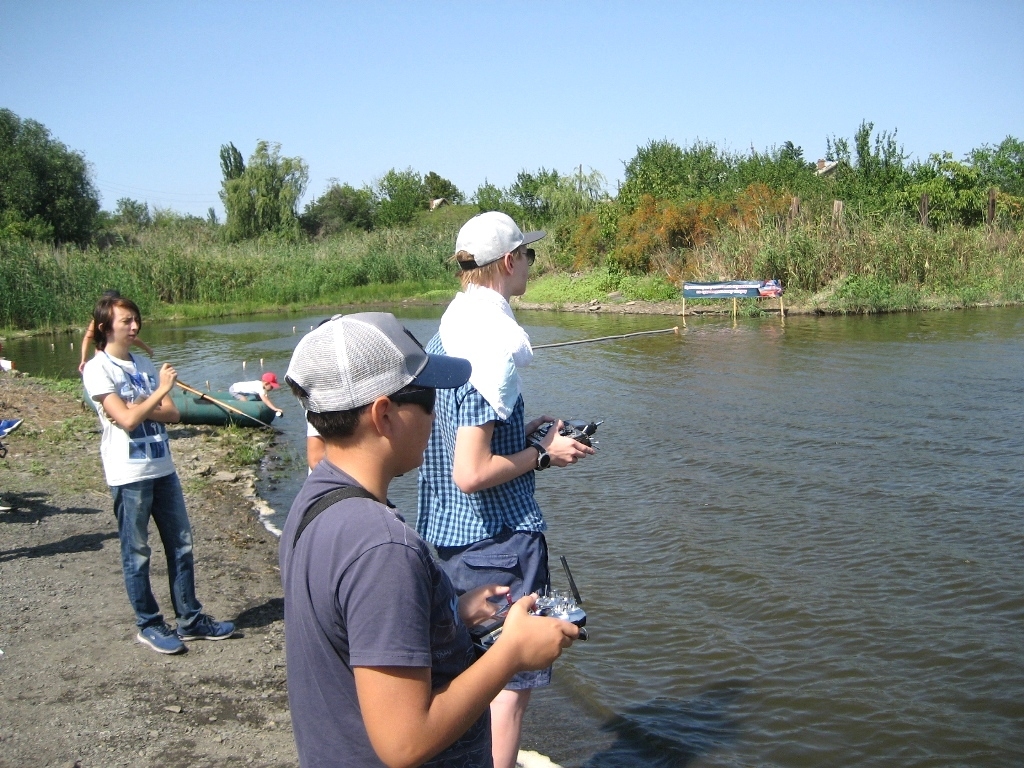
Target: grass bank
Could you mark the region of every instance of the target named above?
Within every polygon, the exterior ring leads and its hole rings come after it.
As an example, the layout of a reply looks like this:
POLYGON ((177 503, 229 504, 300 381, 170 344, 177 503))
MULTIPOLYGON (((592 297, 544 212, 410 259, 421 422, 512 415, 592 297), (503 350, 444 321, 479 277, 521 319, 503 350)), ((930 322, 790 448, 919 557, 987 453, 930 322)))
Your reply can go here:
MULTIPOLYGON (((463 207, 404 229, 348 233, 314 242, 285 242, 269 239, 227 245, 202 225, 149 230, 99 248, 58 248, 22 240, 0 240, 0 329, 45 329, 83 325, 101 291, 114 287, 137 301, 148 319, 201 318, 315 307, 448 300, 459 286, 450 251, 460 224, 473 212, 463 207)), ((795 312, 860 313, 1021 303, 1024 299, 1024 233, 1013 230, 949 227, 934 231, 905 221, 850 217, 842 227, 824 219, 724 229, 696 248, 666 249, 656 254, 650 275, 627 275, 603 265, 572 274, 555 266, 565 262, 556 234, 538 243, 538 258, 525 303, 556 307, 606 300, 610 294, 623 301, 668 302, 678 300, 681 281, 782 278, 788 306, 795 312)), ((749 315, 762 311, 754 300, 743 307, 749 315)))
POLYGON ((14 329, 49 328, 85 323, 100 292, 113 287, 136 300, 146 317, 202 317, 304 306, 397 301, 413 296, 428 297, 439 291, 446 296, 458 286, 448 256, 456 232, 426 228, 343 235, 318 242, 293 243, 269 240, 226 245, 203 233, 181 229, 171 232, 156 232, 106 248, 56 248, 22 240, 0 241, 0 326, 14 329))
POLYGON ((859 219, 839 228, 823 219, 755 231, 728 230, 693 253, 686 263, 688 280, 717 279, 724 275, 775 275, 783 279, 788 302, 812 311, 835 313, 863 313, 1021 303, 1024 299, 1024 232, 1011 230, 953 227, 934 230, 904 221, 859 219))
MULTIPOLYGON (((10 452, 0 463, 0 491, 11 510, 0 514, 4 535, 0 584, 0 638, 5 677, 4 706, 0 714, 0 765, 164 766, 168 768, 243 764, 272 768, 297 765, 287 698, 283 645, 283 614, 275 538, 257 522, 247 491, 253 471, 237 453, 242 439, 221 428, 175 425, 169 430, 191 522, 197 563, 197 587, 206 611, 237 623, 238 637, 218 643, 192 644, 185 656, 164 658, 134 641, 136 626, 126 597, 110 493, 102 478, 97 417, 81 404, 80 385, 0 373, 0 404, 5 416, 25 421, 5 442, 10 452)), ((171 608, 164 558, 156 545, 152 561, 152 587, 165 612, 171 608)))
MULTIPOLYGON (((618 301, 675 302, 683 281, 781 278, 786 292, 785 304, 793 311, 839 314, 961 308, 970 306, 1024 303, 1024 233, 1015 230, 951 227, 935 230, 898 220, 851 217, 844 226, 835 226, 826 218, 748 228, 726 228, 697 248, 660 252, 652 274, 642 276, 622 275, 601 267, 582 273, 547 272, 530 283, 524 302, 560 306, 606 300, 610 294, 618 301)), ((726 309, 726 302, 690 300, 686 307, 726 309)), ((742 312, 753 315, 761 313, 763 304, 756 300, 741 301, 742 312)))

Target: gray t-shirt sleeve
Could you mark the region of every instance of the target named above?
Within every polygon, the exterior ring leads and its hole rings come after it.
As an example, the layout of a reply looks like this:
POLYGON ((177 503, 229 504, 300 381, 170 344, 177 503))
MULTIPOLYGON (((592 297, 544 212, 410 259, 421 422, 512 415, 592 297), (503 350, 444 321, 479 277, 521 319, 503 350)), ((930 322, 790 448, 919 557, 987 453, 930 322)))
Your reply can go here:
POLYGON ((364 553, 348 568, 339 590, 338 599, 345 625, 348 629, 349 659, 352 666, 382 666, 431 667, 431 615, 430 578, 420 552, 415 548, 402 543, 383 543, 364 553))

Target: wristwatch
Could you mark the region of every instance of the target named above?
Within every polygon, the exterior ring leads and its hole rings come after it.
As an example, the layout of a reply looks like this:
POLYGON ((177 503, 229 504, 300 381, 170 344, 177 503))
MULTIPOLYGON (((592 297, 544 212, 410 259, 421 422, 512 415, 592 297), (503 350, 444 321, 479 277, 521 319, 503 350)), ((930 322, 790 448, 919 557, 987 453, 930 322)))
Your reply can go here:
POLYGON ((535 468, 537 472, 549 467, 551 462, 550 454, 537 442, 530 443, 530 445, 537 450, 538 454, 535 468))

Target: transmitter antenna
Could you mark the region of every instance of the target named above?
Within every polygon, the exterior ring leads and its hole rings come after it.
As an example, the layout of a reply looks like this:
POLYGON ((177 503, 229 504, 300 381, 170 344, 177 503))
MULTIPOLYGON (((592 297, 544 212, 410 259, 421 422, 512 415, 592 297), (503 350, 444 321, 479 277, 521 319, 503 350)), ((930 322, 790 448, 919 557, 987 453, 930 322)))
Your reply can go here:
POLYGON ((568 580, 573 597, 578 605, 582 605, 583 602, 566 560, 566 556, 560 556, 560 561, 568 580))

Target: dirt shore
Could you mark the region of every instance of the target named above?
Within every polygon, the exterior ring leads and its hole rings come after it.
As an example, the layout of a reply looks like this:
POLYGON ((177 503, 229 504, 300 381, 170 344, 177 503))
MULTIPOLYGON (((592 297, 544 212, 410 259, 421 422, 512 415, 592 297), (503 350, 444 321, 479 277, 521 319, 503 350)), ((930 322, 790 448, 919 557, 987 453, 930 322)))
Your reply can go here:
MULTIPOLYGON (((251 471, 231 468, 231 438, 210 427, 174 427, 169 432, 194 531, 197 591, 206 611, 237 624, 238 637, 220 642, 191 642, 185 655, 163 656, 136 642, 134 620, 123 585, 116 525, 99 458, 99 431, 95 416, 73 397, 34 379, 0 375, 0 417, 25 419, 20 428, 3 441, 10 453, 0 461, 0 503, 14 508, 0 514, 0 681, 0 766, 14 768, 33 766, 152 766, 190 768, 206 766, 295 766, 297 762, 288 713, 283 647, 283 614, 275 537, 262 528, 252 511, 251 471)), ((163 610, 172 614, 164 558, 153 531, 152 587, 163 610)))
MULTIPOLYGON (((267 434, 202 427, 172 426, 169 433, 194 532, 197 591, 206 611, 237 623, 237 637, 219 642, 190 642, 187 654, 165 657, 136 642, 134 619, 123 584, 116 524, 99 457, 99 429, 95 415, 75 395, 32 377, 0 373, 0 418, 22 418, 22 426, 3 441, 9 452, 0 462, 0 504, 13 507, 0 517, 0 768, 101 768, 127 766, 173 768, 297 766, 288 708, 283 643, 283 604, 277 564, 277 539, 259 523, 253 469, 239 469, 232 453, 267 434)), ((537 768, 555 765, 534 750, 571 758, 558 737, 569 729, 590 733, 588 745, 609 739, 555 687, 538 692, 525 720, 521 764, 537 768)), ((155 530, 151 530, 153 589, 166 618, 173 619, 164 559, 155 530)))

